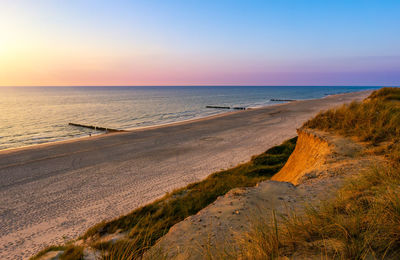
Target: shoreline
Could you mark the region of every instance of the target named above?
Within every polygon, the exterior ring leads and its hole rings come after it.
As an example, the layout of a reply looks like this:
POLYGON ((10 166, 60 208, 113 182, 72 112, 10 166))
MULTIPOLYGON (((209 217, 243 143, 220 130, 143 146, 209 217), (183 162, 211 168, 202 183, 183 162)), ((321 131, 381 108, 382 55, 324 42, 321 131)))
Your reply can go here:
POLYGON ((372 91, 362 91, 331 96, 318 99, 290 102, 241 111, 233 111, 197 119, 125 132, 37 145, 0 152, 0 180, 0 213, 3 217, 0 221, 0 240, 5 241, 0 247, 0 258, 26 259, 48 245, 62 243, 66 239, 75 238, 94 224, 123 215, 164 195, 165 193, 203 179, 214 172, 232 167, 247 161, 253 156, 296 135, 296 129, 319 111, 356 100, 363 100, 372 91))
MULTIPOLYGON (((165 127, 176 126, 188 123, 188 124, 211 119, 217 118, 228 115, 238 113, 242 113, 248 110, 253 110, 267 108, 265 107, 277 106, 289 103, 288 101, 284 103, 275 104, 258 107, 250 108, 245 110, 229 111, 222 112, 217 114, 205 116, 203 117, 201 116, 188 119, 171 122, 139 127, 132 128, 121 130, 121 132, 104 133, 100 133, 95 135, 89 136, 82 136, 74 137, 63 140, 52 141, 48 142, 28 145, 17 147, 8 148, 0 150, 0 155, 4 152, 12 152, 20 150, 31 149, 48 146, 55 144, 78 142, 87 140, 91 140, 102 137, 127 133, 139 131, 151 130, 165 127)), ((292 102, 294 102, 303 100, 297 100, 292 102)), ((312 99, 306 99, 309 100, 314 100, 312 99)))
POLYGON ((374 90, 360 90, 362 91, 348 92, 336 94, 326 95, 320 98, 306 99, 297 100, 284 102, 276 104, 264 105, 257 107, 250 107, 245 110, 237 110, 227 111, 219 113, 212 115, 195 117, 193 118, 171 122, 139 127, 124 129, 120 132, 110 133, 101 133, 90 136, 79 136, 66 139, 35 144, 26 145, 18 147, 13 147, 0 150, 0 155, 7 153, 17 152, 23 150, 28 150, 58 144, 77 142, 96 139, 101 137, 118 134, 122 134, 130 132, 149 130, 172 126, 176 126, 188 123, 188 124, 211 119, 217 118, 231 114, 242 113, 246 111, 253 110, 263 109, 274 106, 279 106, 290 103, 295 102, 309 101, 321 99, 349 94, 370 91, 374 90))

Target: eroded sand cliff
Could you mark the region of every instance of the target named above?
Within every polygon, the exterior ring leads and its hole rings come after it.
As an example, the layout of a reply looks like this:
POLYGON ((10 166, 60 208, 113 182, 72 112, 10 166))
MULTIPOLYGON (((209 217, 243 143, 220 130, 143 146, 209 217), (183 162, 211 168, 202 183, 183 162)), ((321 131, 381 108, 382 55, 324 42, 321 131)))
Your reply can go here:
POLYGON ((235 242, 244 232, 250 228, 255 219, 261 218, 265 221, 272 220, 273 215, 285 215, 294 210, 301 212, 305 205, 309 203, 316 205, 320 202, 329 198, 340 188, 346 176, 356 174, 376 163, 376 157, 372 158, 365 152, 366 147, 347 138, 308 129, 298 130, 298 142, 295 150, 282 170, 274 176, 272 180, 259 183, 256 187, 232 190, 227 194, 218 198, 215 202, 195 215, 188 218, 174 226, 149 252, 146 256, 151 259, 161 255, 177 259, 204 259, 209 254, 216 256, 225 250, 229 250, 234 246, 235 242))

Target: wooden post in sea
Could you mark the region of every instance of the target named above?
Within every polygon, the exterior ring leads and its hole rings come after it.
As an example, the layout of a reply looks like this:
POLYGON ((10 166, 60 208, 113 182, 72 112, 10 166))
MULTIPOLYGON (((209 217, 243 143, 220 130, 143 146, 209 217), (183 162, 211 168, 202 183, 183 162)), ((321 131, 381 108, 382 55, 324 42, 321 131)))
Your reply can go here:
POLYGON ((93 129, 96 131, 105 131, 106 133, 111 132, 122 132, 125 130, 121 130, 115 129, 102 127, 89 125, 86 125, 74 123, 70 123, 68 124, 73 126, 86 128, 93 129))

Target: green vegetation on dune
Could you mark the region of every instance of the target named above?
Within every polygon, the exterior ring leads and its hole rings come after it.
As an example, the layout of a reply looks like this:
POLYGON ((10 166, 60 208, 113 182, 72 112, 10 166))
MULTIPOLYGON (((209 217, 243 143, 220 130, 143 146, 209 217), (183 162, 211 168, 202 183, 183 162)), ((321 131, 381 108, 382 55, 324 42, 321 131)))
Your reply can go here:
POLYGON ((387 88, 383 88, 377 91, 374 91, 369 97, 369 99, 376 99, 391 100, 395 100, 399 101, 400 99, 400 92, 399 88, 393 87, 385 87, 387 88))
POLYGON ((256 221, 251 231, 245 235, 239 246, 239 250, 229 256, 244 259, 272 259, 280 256, 295 257, 353 259, 399 259, 400 255, 400 109, 400 88, 384 88, 373 93, 361 103, 354 103, 323 112, 304 124, 304 128, 312 128, 336 133, 356 138, 373 147, 372 151, 387 157, 387 163, 368 171, 364 171, 349 180, 333 199, 327 201, 316 207, 309 206, 304 214, 299 216, 294 213, 287 217, 283 217, 278 221, 256 221))
MULTIPOLYGON (((105 255, 105 259, 134 259, 140 256, 160 238, 169 231, 173 225, 183 220, 188 216, 193 215, 213 202, 220 196, 225 194, 233 188, 253 186, 259 182, 268 179, 280 170, 286 162, 293 151, 296 143, 297 137, 283 142, 281 145, 273 147, 260 155, 254 157, 248 162, 227 170, 220 171, 212 174, 204 180, 174 191, 168 194, 152 203, 137 209, 126 215, 108 222, 100 223, 88 230, 82 237, 92 247, 103 251, 105 255), (121 239, 114 243, 108 242, 99 242, 99 238, 107 234, 112 234, 118 232, 127 234, 126 238, 121 239)), ((63 258, 68 259, 70 251, 74 254, 78 252, 82 252, 81 247, 77 247, 77 251, 70 248, 63 254, 63 258)), ((38 254, 42 255, 50 250, 46 249, 38 254)))
POLYGON ((400 88, 384 88, 374 91, 363 103, 356 102, 320 113, 314 118, 305 123, 303 127, 307 128, 318 129, 329 132, 335 132, 342 135, 354 137, 360 141, 370 142, 374 146, 381 146, 380 150, 394 162, 400 163, 400 88))
POLYGON ((160 238, 175 224, 196 213, 216 200, 218 196, 224 195, 233 188, 254 186, 257 183, 268 178, 281 169, 294 149, 297 138, 293 138, 276 147, 271 148, 264 153, 254 157, 250 162, 240 165, 234 168, 218 172, 211 175, 202 181, 188 185, 185 188, 179 189, 150 204, 135 210, 131 213, 109 222, 100 224, 87 231, 83 238, 87 238, 96 235, 101 235, 105 233, 113 233, 117 231, 124 232, 129 232, 129 240, 123 240, 119 241, 114 244, 108 243, 100 243, 92 245, 98 249, 106 250, 110 252, 119 252, 118 248, 127 248, 137 256, 142 254, 147 248, 153 245, 160 238))
POLYGON ((338 193, 336 197, 316 207, 309 206, 304 214, 296 215, 293 211, 288 217, 284 217, 278 221, 260 221, 260 215, 253 223, 253 227, 250 232, 245 235, 238 247, 238 251, 226 257, 245 259, 272 259, 285 256, 290 258, 352 259, 399 259, 400 255, 400 173, 399 168, 395 169, 389 167, 373 169, 351 179, 338 193))
POLYGON ((58 259, 63 260, 79 260, 83 259, 83 247, 81 246, 75 246, 71 244, 67 245, 57 246, 51 246, 43 250, 31 258, 31 260, 35 260, 39 259, 43 256, 49 252, 54 251, 61 251, 65 252, 61 255, 60 255, 58 259))

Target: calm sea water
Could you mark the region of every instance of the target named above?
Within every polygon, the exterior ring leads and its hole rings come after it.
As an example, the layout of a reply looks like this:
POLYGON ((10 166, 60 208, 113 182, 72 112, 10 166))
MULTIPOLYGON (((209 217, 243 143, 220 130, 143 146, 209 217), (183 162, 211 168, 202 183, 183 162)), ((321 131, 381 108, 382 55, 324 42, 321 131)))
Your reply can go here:
POLYGON ((200 87, 36 87, 0 88, 0 150, 5 149, 74 138, 96 133, 92 130, 67 125, 71 122, 87 124, 119 129, 130 129, 179 121, 226 112, 228 110, 207 109, 206 105, 255 107, 273 104, 278 102, 271 102, 270 98, 281 99, 307 99, 318 98, 328 95, 370 89, 374 87, 274 87, 234 86, 230 87, 222 86, 215 87, 207 86, 200 87))

